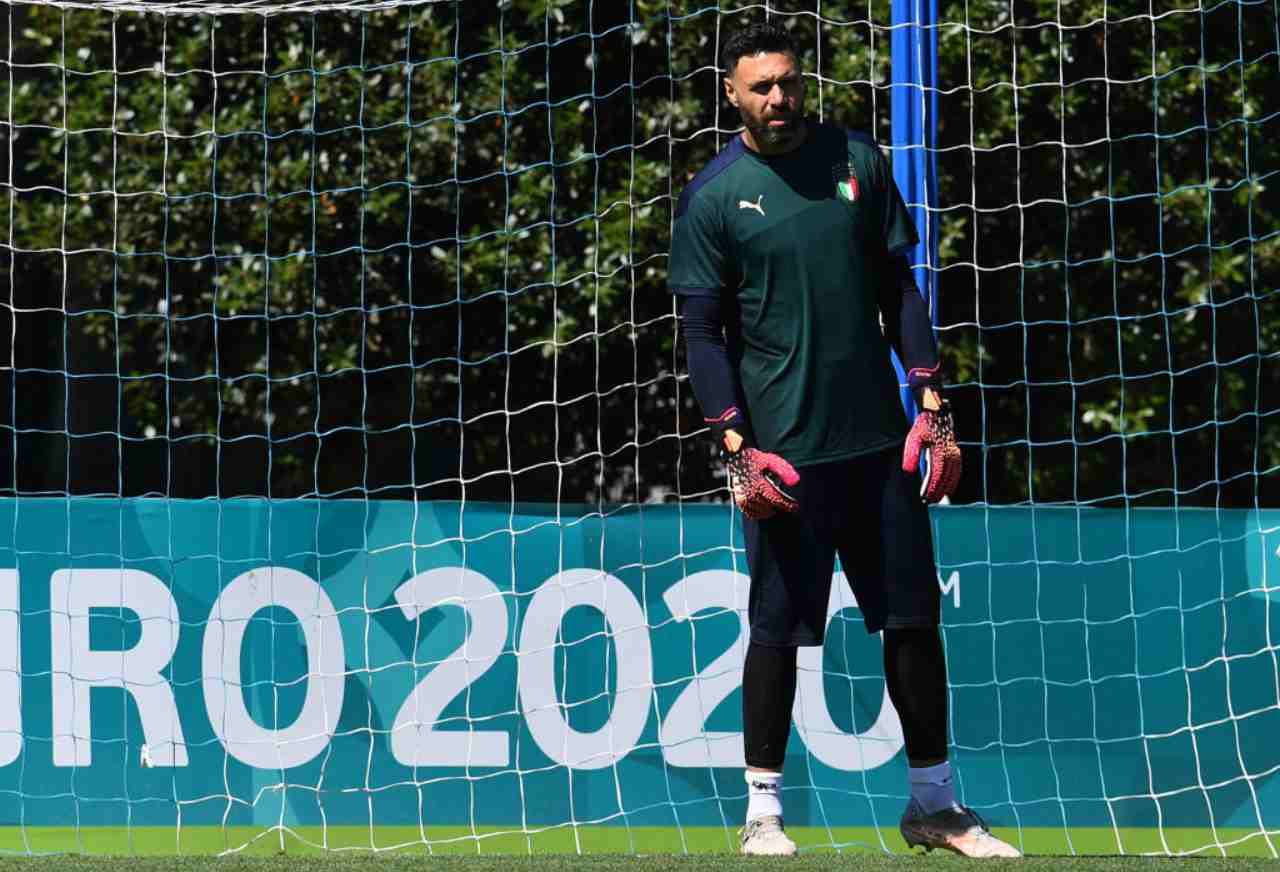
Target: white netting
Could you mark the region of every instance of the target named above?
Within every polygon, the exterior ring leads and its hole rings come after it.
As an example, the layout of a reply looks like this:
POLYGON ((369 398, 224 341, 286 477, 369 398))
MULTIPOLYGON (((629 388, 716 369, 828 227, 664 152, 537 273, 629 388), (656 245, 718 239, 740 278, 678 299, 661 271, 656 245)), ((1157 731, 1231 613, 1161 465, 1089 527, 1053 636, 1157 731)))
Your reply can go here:
MULTIPOLYGON (((874 133, 900 165, 925 147, 892 137, 892 37, 910 28, 885 6, 793 1, 729 9, 698 2, 361 2, 5 3, 3 270, 3 470, 0 611, 16 618, 0 658, 0 691, 17 717, 0 728, 1 780, 21 835, 0 848, 122 850, 155 825, 180 846, 206 829, 227 849, 279 830, 324 846, 626 850, 726 848, 743 814, 738 704, 746 586, 741 546, 688 384, 666 272, 674 199, 738 125, 723 99, 716 54, 731 29, 771 16, 795 35, 816 115, 874 133), (75 821, 73 846, 41 828, 75 821)), ((1278 666, 1271 631, 1280 432, 1277 202, 1280 36, 1274 1, 1166 7, 1145 2, 955 3, 938 10, 936 88, 905 85, 928 109, 938 200, 920 203, 938 247, 917 258, 930 283, 968 470, 956 503, 935 516, 952 684, 952 738, 963 798, 1019 843, 1039 851, 1274 850, 1278 666)), ((900 727, 885 700, 879 650, 846 594, 836 595, 826 651, 805 651, 786 797, 789 823, 805 845, 900 847, 894 828, 906 796, 900 727)))

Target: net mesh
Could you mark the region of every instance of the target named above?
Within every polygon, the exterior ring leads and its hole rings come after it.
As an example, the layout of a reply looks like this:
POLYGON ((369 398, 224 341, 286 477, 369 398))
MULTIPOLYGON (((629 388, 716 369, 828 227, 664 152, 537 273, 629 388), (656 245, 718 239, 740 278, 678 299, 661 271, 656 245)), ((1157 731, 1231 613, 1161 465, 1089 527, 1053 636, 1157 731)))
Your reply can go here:
MULTIPOLYGON (((233 553, 239 529, 218 509, 218 540, 184 552, 175 523, 152 571, 177 588, 184 558, 213 561, 215 595, 246 567, 287 554, 321 576, 333 557, 367 586, 319 611, 341 624, 350 679, 412 702, 406 722, 462 729, 461 768, 383 768, 403 710, 369 689, 367 707, 331 712, 338 738, 366 741, 327 769, 261 769, 203 793, 174 775, 168 792, 72 772, 56 790, 27 775, 11 788, 25 823, 73 810, 79 846, 103 806, 131 836, 151 810, 194 821, 209 802, 228 848, 250 839, 234 826, 292 827, 310 842, 336 847, 339 825, 363 824, 364 846, 478 844, 503 833, 531 849, 535 834, 566 831, 585 850, 580 823, 621 825, 626 850, 644 847, 640 826, 673 826, 688 850, 695 825, 732 833, 745 789, 731 770, 743 579, 696 575, 744 565, 727 513, 696 523, 726 492, 690 391, 666 273, 674 198, 738 127, 721 94, 718 48, 732 28, 768 18, 788 28, 800 47, 813 114, 875 135, 894 158, 920 146, 891 140, 891 16, 888 3, 780 2, 729 9, 695 2, 4 3, 4 304, 6 421, 0 426, 14 565, 63 566, 85 552, 128 563, 127 537, 85 548, 74 537, 81 497, 267 499, 267 530, 293 510, 341 500, 354 533, 313 519, 310 539, 233 553), (61 543, 33 545, 19 518, 36 497, 52 498, 61 543), (419 551, 443 548, 455 565, 496 567, 435 580, 442 594, 398 586, 437 566, 419 551), (499 598, 513 617, 510 631, 481 651, 465 627, 501 623, 485 606, 499 598), (374 533, 384 500, 407 509, 409 530, 384 542, 374 533), (385 588, 368 586, 381 549, 410 553, 385 588), (318 799, 265 817, 261 799, 292 787, 318 799), (403 613, 416 636, 378 647, 383 618, 403 613), (411 692, 430 674, 460 683, 449 700, 411 692), (459 506, 457 528, 416 526, 442 505, 459 506), (625 585, 563 576, 583 564, 613 571, 625 585), (434 609, 453 606, 434 641, 415 649, 434 609), (662 641, 679 629, 680 665, 660 665, 662 641), (516 664, 536 663, 546 682, 520 685, 516 664), (555 625, 546 639, 528 631, 531 611, 555 625), (502 763, 491 730, 517 736, 502 763), (518 799, 488 817, 492 790, 518 799), (427 799, 434 791, 457 800, 447 813, 427 799), (559 599, 534 601, 552 574, 559 599), (471 529, 467 507, 497 513, 471 529), (637 513, 647 525, 603 535, 637 513), (669 715, 686 692, 690 722, 669 715), (546 793, 566 803, 533 813, 546 793), (482 675, 494 698, 472 697, 482 675)), ((1082 828, 1102 828, 1105 850, 1217 850, 1271 842, 1273 761, 1255 750, 1280 707, 1270 616, 1280 441, 1277 325, 1280 24, 1274 0, 1195 5, 1101 0, 981 4, 939 3, 936 140, 939 202, 921 204, 937 222, 937 249, 926 261, 967 474, 938 528, 952 666, 952 737, 968 801, 1023 838, 1040 826, 1062 850, 1088 850, 1082 828), (964 784, 963 763, 997 774, 964 784), (1141 510, 1167 511, 1152 533, 1141 510)), ((877 651, 850 600, 836 598, 826 652, 804 661, 795 802, 822 844, 889 846, 905 789, 900 765, 844 766, 889 741, 877 651)), ((286 657, 241 675, 254 720, 283 728, 319 680, 286 657)), ((243 615, 255 646, 302 638, 302 618, 277 608, 243 615)), ((132 767, 139 728, 121 694, 118 738, 79 737, 132 767)), ((123 581, 108 634, 122 652, 142 644, 123 581)), ((58 730, 57 715, 42 736, 28 722, 21 766, 37 771, 58 730)), ((169 681, 197 693, 199 663, 169 681)), ((220 750, 218 730, 188 743, 220 750)))

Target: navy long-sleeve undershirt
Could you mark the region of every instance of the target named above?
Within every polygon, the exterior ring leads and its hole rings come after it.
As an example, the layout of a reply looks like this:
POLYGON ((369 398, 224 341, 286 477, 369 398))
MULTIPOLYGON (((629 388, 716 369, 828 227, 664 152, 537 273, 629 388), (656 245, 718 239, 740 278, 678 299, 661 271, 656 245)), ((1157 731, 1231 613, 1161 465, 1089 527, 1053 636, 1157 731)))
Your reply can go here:
POLYGON ((892 280, 882 286, 880 304, 887 339, 902 364, 910 386, 939 385, 939 356, 932 323, 924 299, 918 290, 905 255, 893 256, 891 263, 892 280))
POLYGON ((680 298, 680 310, 686 341, 689 374, 695 396, 703 412, 705 423, 725 429, 731 428, 741 430, 745 427, 737 375, 731 363, 724 333, 724 306, 719 295, 682 296, 680 298))

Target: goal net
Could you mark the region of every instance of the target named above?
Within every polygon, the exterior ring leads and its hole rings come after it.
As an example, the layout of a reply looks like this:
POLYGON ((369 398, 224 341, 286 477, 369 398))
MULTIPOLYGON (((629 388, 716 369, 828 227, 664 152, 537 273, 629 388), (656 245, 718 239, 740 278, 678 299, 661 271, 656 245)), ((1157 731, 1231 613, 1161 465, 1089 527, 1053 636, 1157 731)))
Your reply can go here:
MULTIPOLYGON (((731 849, 744 812, 740 699, 747 585, 741 535, 691 391, 666 271, 675 198, 740 125, 722 95, 718 50, 733 29, 767 19, 786 27, 800 46, 811 115, 873 134, 898 168, 914 160, 932 179, 910 203, 924 238, 913 263, 936 323, 967 470, 952 505, 933 509, 951 687, 950 728, 959 795, 1015 844, 1034 852, 1274 853, 1280 817, 1280 670, 1272 628, 1280 541, 1280 214, 1280 22, 1274 1, 1103 0, 901 4, 790 0, 736 6, 678 0, 54 2, 4 2, 0 33, 1 241, 0 624, 0 850, 254 850, 256 846, 478 851, 731 849), (936 78, 908 80, 890 45, 901 37, 936 78), (915 102, 924 126, 918 138, 895 136, 894 105, 915 102)), ((789 828, 805 848, 903 850, 895 828, 908 794, 901 728, 883 687, 880 651, 845 584, 834 585, 826 647, 804 650, 783 794, 789 828)))

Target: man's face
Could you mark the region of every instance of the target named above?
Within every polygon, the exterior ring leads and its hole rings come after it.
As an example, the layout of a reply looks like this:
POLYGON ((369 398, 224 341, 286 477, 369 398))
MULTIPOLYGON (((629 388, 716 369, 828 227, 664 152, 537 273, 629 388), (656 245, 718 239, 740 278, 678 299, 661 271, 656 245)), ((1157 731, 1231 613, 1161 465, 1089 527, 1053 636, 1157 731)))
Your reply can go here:
POLYGON ((731 75, 724 79, 726 95, 731 103, 738 108, 749 134, 761 151, 766 153, 785 151, 801 133, 805 86, 795 57, 789 53, 772 52, 740 57, 731 75))

